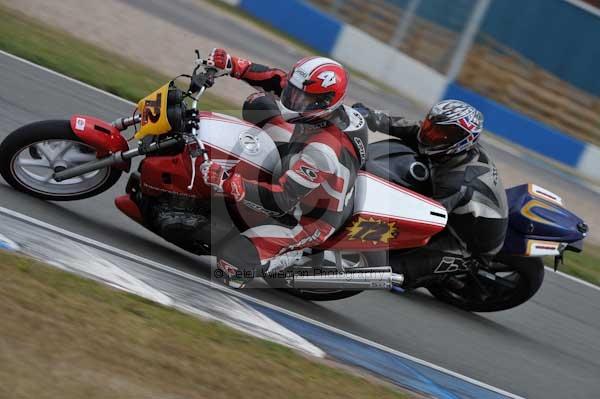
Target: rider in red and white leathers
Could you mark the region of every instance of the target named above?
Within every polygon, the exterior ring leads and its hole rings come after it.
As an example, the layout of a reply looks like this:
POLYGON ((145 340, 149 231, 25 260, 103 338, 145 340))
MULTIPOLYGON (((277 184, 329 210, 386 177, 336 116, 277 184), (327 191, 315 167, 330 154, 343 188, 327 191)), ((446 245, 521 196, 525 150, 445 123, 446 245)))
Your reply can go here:
POLYGON ((214 49, 206 62, 207 66, 217 69, 217 76, 229 75, 247 82, 262 91, 250 96, 244 104, 243 113, 245 119, 265 129, 275 141, 287 143, 282 153, 282 171, 269 183, 248 180, 235 173, 226 178, 223 170, 216 162, 203 166, 203 174, 206 182, 236 201, 271 216, 269 221, 238 234, 232 234, 217 251, 218 266, 231 286, 241 287, 260 270, 273 269, 274 264, 284 268, 295 256, 289 256, 290 251, 296 255, 298 250, 322 244, 342 225, 347 216, 343 211, 352 207, 355 181, 359 170, 365 162, 368 130, 365 121, 359 112, 342 104, 347 88, 347 74, 339 63, 325 57, 308 57, 297 62, 289 73, 230 56, 224 49, 214 49))

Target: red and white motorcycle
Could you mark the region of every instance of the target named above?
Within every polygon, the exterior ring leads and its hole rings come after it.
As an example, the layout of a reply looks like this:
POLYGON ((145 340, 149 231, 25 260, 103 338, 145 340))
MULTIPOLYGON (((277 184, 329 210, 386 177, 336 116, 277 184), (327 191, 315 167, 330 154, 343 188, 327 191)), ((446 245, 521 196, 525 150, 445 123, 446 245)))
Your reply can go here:
MULTIPOLYGON (((132 158, 143 156, 137 172, 131 172, 125 195, 115 198, 115 205, 129 217, 169 241, 194 254, 208 254, 231 229, 236 227, 242 230, 267 217, 262 210, 228 202, 217 196, 205 184, 199 172, 200 164, 209 159, 250 179, 269 181, 281 161, 276 145, 266 132, 251 124, 228 115, 198 111, 199 100, 213 79, 214 70, 203 71, 198 64, 190 78, 191 82, 187 91, 182 91, 171 81, 140 101, 132 117, 120 118, 110 123, 86 115, 73 115, 70 120, 49 120, 28 124, 11 133, 0 145, 0 172, 6 181, 16 189, 45 200, 58 201, 80 200, 100 194, 115 184, 123 172, 130 172, 132 158), (139 125, 136 134, 137 146, 131 149, 122 134, 126 128, 139 125)), ((348 220, 322 247, 311 249, 299 263, 290 267, 283 281, 267 280, 271 284, 285 287, 296 295, 313 300, 330 300, 348 297, 367 289, 389 289, 402 283, 402 276, 394 274, 389 266, 385 266, 385 251, 423 246, 446 225, 447 212, 439 203, 367 172, 360 172, 356 182, 354 207, 347 210, 348 220)))

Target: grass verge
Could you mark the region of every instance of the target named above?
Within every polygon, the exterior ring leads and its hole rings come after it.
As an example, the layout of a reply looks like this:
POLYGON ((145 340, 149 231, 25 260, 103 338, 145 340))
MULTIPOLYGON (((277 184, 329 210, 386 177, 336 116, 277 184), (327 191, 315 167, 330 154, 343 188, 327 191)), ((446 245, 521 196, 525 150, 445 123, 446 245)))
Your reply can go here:
MULTIPOLYGON (((19 12, 0 6, 0 49, 96 87, 135 102, 168 81, 172 78, 111 52, 106 51, 79 39, 65 32, 44 24, 19 12)), ((206 93, 201 103, 204 109, 217 110, 230 110, 240 108, 211 93, 206 93)), ((174 71, 178 73, 188 73, 191 71, 174 71)))
MULTIPOLYGON (((600 286, 600 247, 584 244, 584 248, 582 253, 567 252, 565 255, 565 264, 559 266, 559 270, 596 285, 600 286)), ((554 262, 553 258, 548 258, 544 263, 552 268, 554 262)))
POLYGON ((245 335, 219 323, 207 322, 137 297, 50 267, 30 259, 0 251, 0 326, 0 398, 112 398, 116 397, 197 398, 304 398, 308 397, 347 398, 401 398, 407 397, 385 385, 306 358, 285 347, 245 335))

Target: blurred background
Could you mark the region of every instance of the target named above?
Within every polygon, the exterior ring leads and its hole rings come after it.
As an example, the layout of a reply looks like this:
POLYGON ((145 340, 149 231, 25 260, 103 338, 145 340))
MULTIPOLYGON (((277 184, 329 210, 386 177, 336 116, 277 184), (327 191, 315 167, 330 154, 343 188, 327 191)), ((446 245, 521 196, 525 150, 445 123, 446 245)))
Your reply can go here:
POLYGON ((600 57, 599 0, 574 1, 556 0, 457 0, 453 1, 435 0, 310 0, 312 4, 342 21, 358 28, 381 41, 434 69, 464 87, 580 139, 596 144, 600 143, 600 81, 598 77, 597 61, 600 57))

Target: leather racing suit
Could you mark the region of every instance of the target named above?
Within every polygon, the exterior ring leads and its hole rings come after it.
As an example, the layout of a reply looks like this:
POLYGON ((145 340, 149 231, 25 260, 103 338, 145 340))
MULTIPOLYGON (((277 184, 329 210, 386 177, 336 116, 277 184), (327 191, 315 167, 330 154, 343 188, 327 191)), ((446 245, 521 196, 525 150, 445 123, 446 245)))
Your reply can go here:
POLYGON ((326 241, 344 222, 348 216, 346 211, 352 207, 357 173, 365 162, 368 130, 364 118, 356 110, 343 105, 335 110, 327 119, 305 124, 289 124, 282 118, 278 103, 278 99, 286 82, 287 77, 284 71, 249 62, 244 70, 233 75, 262 90, 248 97, 243 106, 244 119, 264 129, 278 145, 281 161, 281 172, 274 174, 272 183, 244 180, 245 197, 242 201, 245 206, 269 216, 268 220, 241 233, 232 232, 217 252, 219 267, 244 278, 253 278, 258 269, 264 272, 270 260, 288 252, 316 246, 326 241))
MULTIPOLYGON (((450 215, 446 229, 432 238, 427 247, 407 253, 392 253, 390 261, 395 271, 404 274, 406 281, 404 286, 409 288, 419 286, 424 280, 444 273, 466 271, 470 261, 475 260, 487 262, 503 247, 508 223, 508 206, 504 188, 492 159, 480 144, 476 144, 473 148, 463 153, 443 157, 429 156, 433 198, 444 206, 450 215)), ((371 128, 402 140, 406 145, 418 152, 417 135, 421 124, 409 121, 401 117, 393 117, 377 112, 371 123, 371 128)))

